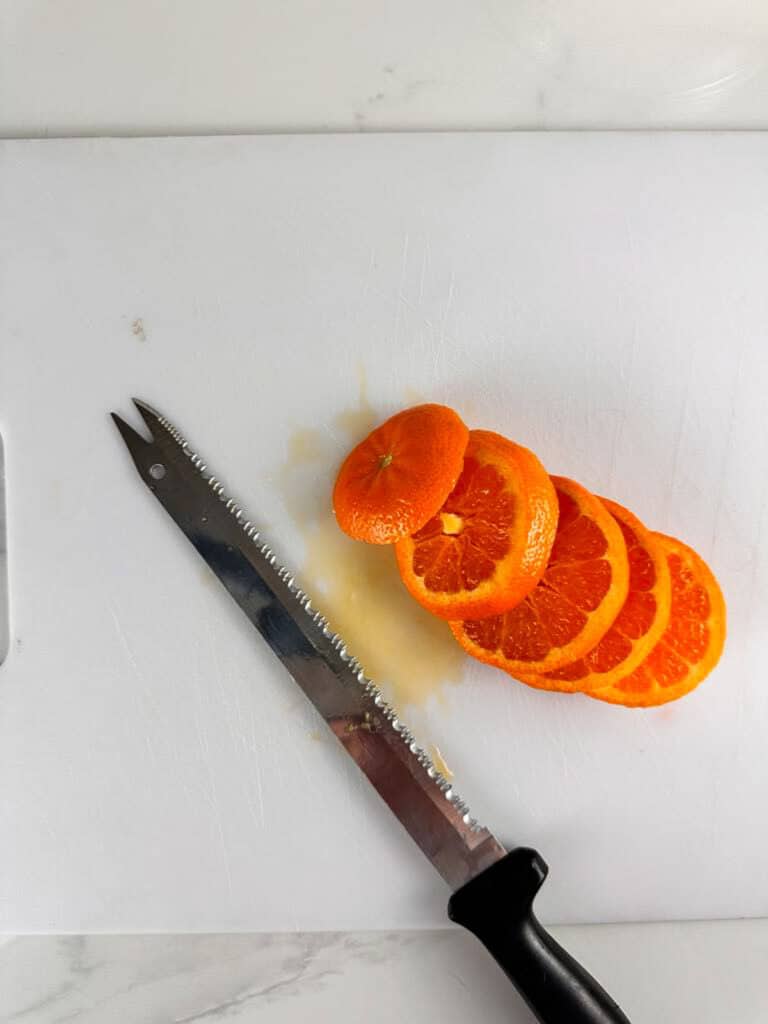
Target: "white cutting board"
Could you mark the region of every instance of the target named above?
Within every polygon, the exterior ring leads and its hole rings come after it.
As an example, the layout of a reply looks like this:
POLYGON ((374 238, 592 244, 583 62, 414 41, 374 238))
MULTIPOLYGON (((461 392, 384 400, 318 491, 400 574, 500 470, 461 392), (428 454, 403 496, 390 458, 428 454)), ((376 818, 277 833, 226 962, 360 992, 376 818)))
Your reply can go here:
POLYGON ((722 666, 696 694, 663 709, 633 713, 580 698, 535 693, 478 664, 411 716, 423 737, 440 745, 474 811, 507 842, 535 845, 552 867, 539 903, 545 919, 571 922, 768 914, 768 686, 765 679, 768 336, 768 137, 756 135, 484 135, 5 142, 0 149, 0 428, 6 441, 12 648, 0 671, 0 928, 11 931, 386 928, 442 924, 446 894, 439 879, 320 728, 315 715, 139 482, 106 415, 139 394, 176 420, 294 565, 302 565, 301 531, 292 524, 283 487, 290 437, 309 428, 326 437, 325 455, 311 468, 313 501, 326 502, 332 466, 349 442, 336 417, 356 405, 361 373, 370 404, 381 417, 418 395, 455 405, 472 425, 499 429, 533 447, 548 465, 628 504, 652 527, 686 537, 709 560, 722 581, 730 611, 730 638, 722 666))

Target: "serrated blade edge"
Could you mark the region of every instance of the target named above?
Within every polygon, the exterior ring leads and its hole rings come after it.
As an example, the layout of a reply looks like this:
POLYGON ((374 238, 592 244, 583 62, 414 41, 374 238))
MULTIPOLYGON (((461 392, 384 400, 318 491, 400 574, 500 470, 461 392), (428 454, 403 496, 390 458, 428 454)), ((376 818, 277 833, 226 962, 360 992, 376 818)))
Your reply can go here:
POLYGON ((311 600, 261 536, 260 531, 171 421, 145 402, 134 400, 153 437, 149 444, 119 417, 112 414, 142 479, 203 556, 324 717, 335 734, 451 886, 456 887, 506 853, 500 843, 472 817, 469 808, 374 683, 323 614, 312 607, 311 600), (404 786, 411 803, 402 800, 404 786))

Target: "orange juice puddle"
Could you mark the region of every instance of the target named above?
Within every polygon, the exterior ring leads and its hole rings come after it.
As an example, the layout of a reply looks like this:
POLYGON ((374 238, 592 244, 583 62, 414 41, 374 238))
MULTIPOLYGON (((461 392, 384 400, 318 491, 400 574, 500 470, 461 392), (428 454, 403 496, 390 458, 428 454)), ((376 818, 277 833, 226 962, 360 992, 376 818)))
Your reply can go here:
POLYGON ((364 380, 361 376, 358 406, 342 412, 333 419, 333 429, 299 429, 289 438, 287 457, 278 477, 286 509, 300 531, 305 545, 305 560, 298 575, 314 606, 325 614, 334 630, 343 636, 348 648, 397 709, 424 705, 433 695, 439 698, 445 686, 461 682, 464 654, 453 640, 447 624, 433 617, 410 597, 400 579, 392 547, 355 542, 340 531, 332 511, 331 494, 340 459, 337 437, 343 435, 346 450, 361 440, 380 419, 368 402, 364 380))

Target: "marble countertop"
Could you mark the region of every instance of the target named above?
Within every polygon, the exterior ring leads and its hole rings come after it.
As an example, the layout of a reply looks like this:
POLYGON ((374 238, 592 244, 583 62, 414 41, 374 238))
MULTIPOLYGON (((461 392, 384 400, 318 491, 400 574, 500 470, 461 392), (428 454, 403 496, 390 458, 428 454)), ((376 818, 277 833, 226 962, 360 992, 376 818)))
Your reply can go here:
POLYGON ((6 0, 0 7, 0 136, 28 136, 337 130, 628 127, 735 128, 768 126, 768 6, 751 0, 680 0, 673 4, 601 0, 485 0, 481 3, 446 4, 440 0, 365 2, 291 0, 170 3, 166 0, 134 0, 129 4, 105 4, 95 0, 6 0))
MULTIPOLYGON (((532 1024, 533 1019, 500 971, 474 940, 461 930, 437 931, 244 935, 28 937, 0 940, 1 1024, 188 1024, 199 1022, 346 1024, 365 1020, 369 1024, 390 1024, 394 1020, 439 1021, 443 1024, 532 1024)), ((601 978, 635 1024, 765 1024, 767 1002, 762 978, 768 953, 768 921, 666 925, 569 927, 554 930, 558 938, 601 978)))

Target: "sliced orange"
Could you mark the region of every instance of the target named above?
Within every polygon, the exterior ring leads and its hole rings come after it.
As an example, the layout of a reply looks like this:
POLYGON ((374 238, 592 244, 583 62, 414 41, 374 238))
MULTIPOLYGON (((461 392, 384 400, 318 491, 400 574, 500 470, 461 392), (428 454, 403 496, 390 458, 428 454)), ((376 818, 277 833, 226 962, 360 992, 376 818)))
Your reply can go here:
POLYGON ((434 516, 452 490, 462 472, 464 455, 469 435, 468 429, 454 410, 438 404, 424 404, 403 410, 373 430, 345 459, 338 473, 333 494, 333 505, 337 521, 342 530, 355 539, 378 544, 389 544, 418 530, 434 516))
POLYGON ((671 609, 669 623, 661 638, 644 660, 634 671, 614 679, 609 686, 588 693, 593 698, 630 707, 648 707, 662 704, 678 698, 693 690, 717 664, 723 649, 726 632, 726 612, 723 597, 715 577, 697 553, 679 540, 660 534, 654 534, 665 552, 671 576, 671 609))
POLYGON ((609 685, 617 676, 630 673, 643 661, 661 637, 669 622, 671 593, 670 576, 665 550, 662 544, 632 513, 617 503, 603 497, 602 502, 619 525, 626 545, 629 564, 629 592, 622 608, 613 624, 595 646, 582 657, 559 668, 539 675, 520 673, 516 677, 531 686, 564 692, 587 691, 609 685))
POLYGON ((419 531, 398 541, 395 548, 401 577, 412 596, 432 613, 444 619, 475 618, 499 613, 516 604, 535 587, 546 567, 557 524, 558 506, 554 488, 543 466, 532 452, 495 433, 476 429, 470 433, 461 476, 439 511, 419 531))
POLYGON ((523 601, 504 614, 479 620, 452 622, 451 627, 455 637, 468 653, 482 661, 499 667, 513 675, 546 672, 572 662, 594 647, 614 622, 627 597, 629 572, 626 544, 617 522, 597 498, 576 482, 560 477, 552 477, 559 504, 559 522, 548 565, 541 581, 523 601))

